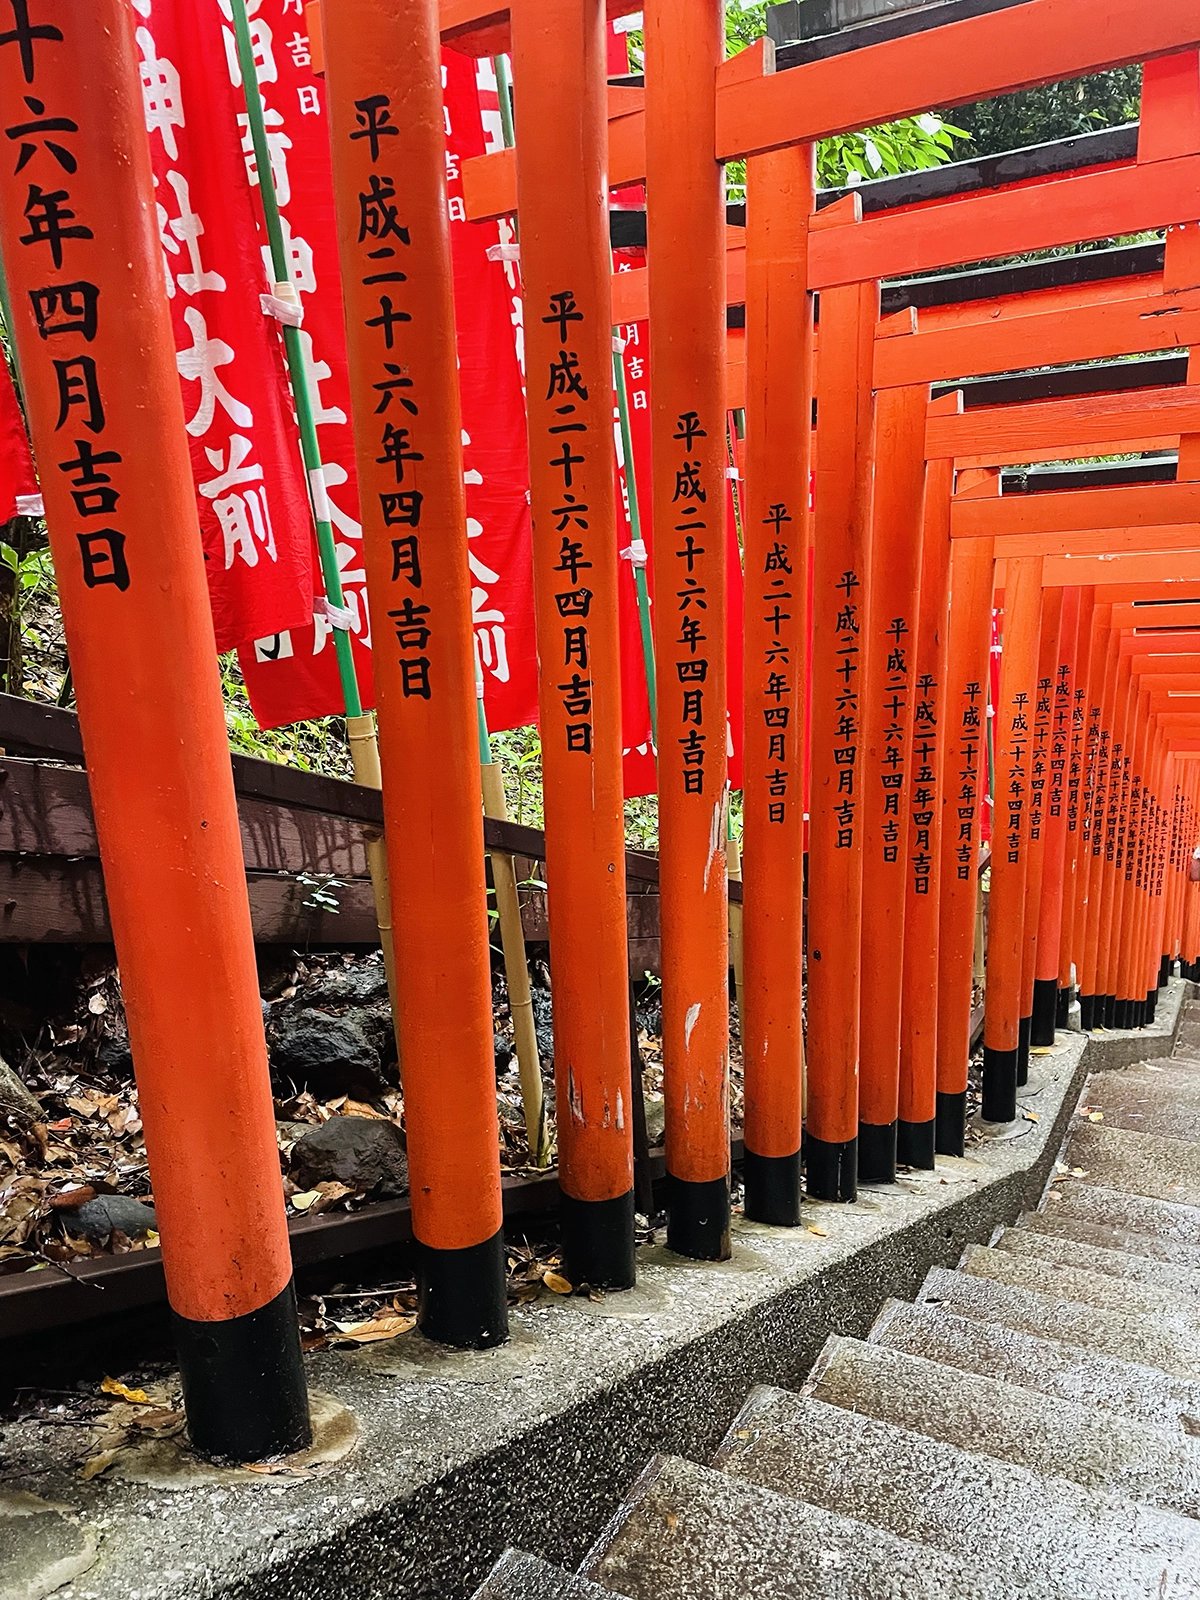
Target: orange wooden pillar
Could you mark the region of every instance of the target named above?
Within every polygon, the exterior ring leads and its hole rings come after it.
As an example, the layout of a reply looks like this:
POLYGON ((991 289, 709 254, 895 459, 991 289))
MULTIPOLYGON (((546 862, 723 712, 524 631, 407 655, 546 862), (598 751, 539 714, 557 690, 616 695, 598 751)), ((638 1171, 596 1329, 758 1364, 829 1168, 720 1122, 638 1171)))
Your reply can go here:
POLYGON ((806 1151, 808 1194, 821 1200, 852 1201, 857 1191, 857 1154, 864 777, 861 764, 862 714, 869 692, 863 647, 870 630, 869 584, 873 411, 871 384, 878 289, 874 284, 828 290, 821 296, 815 496, 808 941, 808 1095, 806 1151))
POLYGON ((71 661, 111 921, 121 976, 191 1440, 199 1453, 245 1462, 302 1447, 310 1435, 245 875, 171 326, 165 296, 131 9, 123 0, 95 0, 86 6, 9 6, 0 33, 0 99, 13 123, 29 124, 7 152, 0 184, 0 240, 71 661))
POLYGON ((1025 899, 1018 1068, 1018 1086, 1028 1082, 1033 1003, 1041 912, 1051 735, 1054 706, 1054 683, 1058 662, 1063 590, 1053 587, 1043 593, 1042 620, 1034 714, 1034 734, 1031 754, 1029 808, 1030 837, 1025 899))
POLYGON ((1080 850, 1079 922, 1077 929, 1081 1018, 1083 1030, 1090 1031, 1102 1022, 1102 996, 1098 986, 1101 886, 1105 811, 1111 748, 1111 708, 1115 691, 1116 650, 1111 628, 1111 606, 1097 606, 1093 615, 1093 636, 1089 678, 1089 699, 1085 770, 1084 829, 1080 850))
POLYGON ((1119 944, 1124 893, 1123 829, 1129 791, 1132 763, 1132 743, 1135 694, 1129 658, 1118 658, 1111 752, 1105 812, 1097 961, 1097 975, 1103 1002, 1100 1020, 1104 1027, 1117 1027, 1119 944))
POLYGON ((747 167, 747 477, 744 506, 745 634, 743 909, 744 980, 741 1024, 745 1081, 745 1215, 759 1222, 794 1226, 800 1219, 803 1058, 802 1014, 804 797, 803 696, 807 678, 807 594, 811 536, 809 494, 813 359, 813 298, 807 289, 807 246, 814 187, 814 150, 806 145, 751 159, 747 167))
POLYGON ((727 757, 725 510, 725 223, 723 174, 715 161, 715 79, 725 49, 721 0, 693 0, 682 12, 676 0, 650 0, 644 7, 655 589, 658 706, 660 857, 664 1075, 669 1248, 689 1257, 720 1260, 729 1254, 728 928, 726 855, 727 757))
POLYGON ((878 599, 862 637, 867 692, 862 707, 861 763, 863 856, 858 1143, 859 1177, 864 1182, 894 1182, 897 1162, 903 975, 904 920, 909 873, 908 826, 914 706, 918 698, 916 646, 920 600, 927 388, 917 387, 881 391, 876 408, 877 470, 873 514, 870 591, 878 599))
POLYGON ((566 1276, 574 1283, 626 1288, 636 1281, 625 879, 615 483, 612 465, 611 260, 606 192, 607 122, 606 26, 604 0, 543 0, 513 9, 512 25, 543 773, 553 981, 559 1176, 566 1276))
POLYGON ((503 1341, 507 1323, 474 667, 447 200, 437 7, 433 0, 345 0, 322 8, 330 125, 366 570, 371 607, 398 987, 397 1004, 422 1330, 433 1339, 468 1348, 503 1341), (413 843, 422 851, 422 871, 412 871, 413 843), (361 223, 369 203, 374 226, 361 223))
MULTIPOLYGON (((926 473, 920 603, 914 657, 914 717, 907 839, 906 905, 903 956, 904 1005, 902 1023, 898 1154, 903 1165, 928 1170, 935 1166, 937 1091, 937 1048, 941 872, 941 803, 945 738, 945 681, 948 664, 948 632, 950 593, 950 499, 947 463, 935 462, 926 473)), ((956 393, 937 404, 961 410, 961 397, 956 393)))
POLYGON ((1077 657, 1081 590, 1072 587, 1062 593, 1058 658, 1054 669, 1048 763, 1044 801, 1044 852, 1030 1036, 1031 1045, 1040 1049, 1054 1045, 1059 989, 1059 962, 1062 931, 1066 858, 1069 766, 1071 749, 1073 695, 1077 657))
POLYGON ((1094 588, 1088 587, 1078 591, 1080 596, 1074 649, 1067 737, 1067 764, 1063 787, 1064 825, 1061 927, 1058 935, 1056 1028, 1068 1028, 1074 995, 1075 934, 1084 766, 1087 714, 1087 677, 1094 605, 1094 588))
POLYGON ((1004 634, 996 736, 996 812, 992 864, 986 984, 982 1116, 990 1122, 1008 1122, 1016 1118, 1025 888, 1028 861, 1030 781, 1042 594, 1042 557, 1025 557, 1008 561, 1006 572, 1004 634))
POLYGON ((944 710, 942 862, 938 952, 936 1149, 939 1154, 962 1155, 964 1151, 970 1045, 975 927, 979 888, 980 823, 982 787, 986 781, 988 676, 994 560, 991 540, 955 540, 951 550, 951 600, 944 710))

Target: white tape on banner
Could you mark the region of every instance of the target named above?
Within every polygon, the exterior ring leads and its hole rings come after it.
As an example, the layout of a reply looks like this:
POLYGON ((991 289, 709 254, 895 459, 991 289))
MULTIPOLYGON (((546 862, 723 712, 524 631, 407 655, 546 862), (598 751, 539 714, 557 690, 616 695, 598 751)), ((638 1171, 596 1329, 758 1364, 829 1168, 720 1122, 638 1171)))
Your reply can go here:
POLYGON ((355 614, 350 608, 337 606, 326 597, 321 597, 317 607, 319 614, 323 615, 335 629, 348 632, 352 630, 355 619, 355 614))
POLYGON ((302 325, 304 318, 303 306, 299 302, 281 299, 274 295, 265 293, 260 295, 260 305, 264 314, 272 317, 283 325, 297 328, 302 325))
POLYGON ((627 560, 636 568, 646 568, 648 564, 648 553, 647 548, 643 540, 639 539, 634 541, 620 552, 622 558, 627 560))
POLYGON ((45 516, 43 498, 39 492, 31 495, 17 495, 16 500, 16 515, 23 517, 41 517, 45 516))
POLYGON ((318 521, 329 523, 332 519, 323 466, 310 469, 308 476, 311 497, 315 516, 318 521))
POLYGON ((510 242, 505 242, 489 246, 486 251, 487 259, 492 262, 503 262, 520 263, 520 243, 510 242))

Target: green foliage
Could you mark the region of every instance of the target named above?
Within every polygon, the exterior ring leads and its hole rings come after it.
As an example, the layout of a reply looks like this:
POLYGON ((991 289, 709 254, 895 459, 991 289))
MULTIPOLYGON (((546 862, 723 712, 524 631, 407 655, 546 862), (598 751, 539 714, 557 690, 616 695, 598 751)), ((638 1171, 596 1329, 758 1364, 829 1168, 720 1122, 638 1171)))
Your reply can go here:
POLYGON ((954 109, 953 118, 971 140, 971 154, 985 156, 1059 140, 1137 120, 1140 108, 1141 66, 1130 66, 1099 74, 1016 93, 954 109))
MULTIPOLYGON (((962 129, 932 112, 866 130, 844 133, 820 142, 817 155, 817 176, 820 187, 832 188, 942 165, 951 159, 955 143, 967 136, 962 129)), ((766 3, 739 4, 739 0, 727 0, 725 17, 726 55, 735 55, 766 34, 766 3)), ((730 162, 725 169, 730 201, 739 202, 745 197, 745 162, 730 162)), ((629 34, 631 61, 640 66, 644 39, 639 31, 629 34)))
POLYGON ((231 749, 236 753, 294 767, 298 770, 347 779, 354 775, 343 718, 334 717, 299 723, 273 730, 261 730, 254 718, 235 652, 219 657, 227 733, 231 749))

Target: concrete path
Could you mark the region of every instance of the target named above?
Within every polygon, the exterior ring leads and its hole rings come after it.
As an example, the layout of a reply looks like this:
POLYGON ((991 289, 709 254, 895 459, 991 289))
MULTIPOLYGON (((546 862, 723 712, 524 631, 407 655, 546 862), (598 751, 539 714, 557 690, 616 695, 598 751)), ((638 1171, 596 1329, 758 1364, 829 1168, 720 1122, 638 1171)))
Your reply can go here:
POLYGON ((1042 1206, 965 1252, 956 1270, 931 1270, 914 1304, 888 1301, 865 1340, 830 1337, 801 1392, 760 1386, 751 1393, 709 1468, 668 1456, 652 1460, 575 1576, 510 1552, 479 1593, 488 1600, 624 1595, 629 1600, 933 1600, 1200 1600, 1200 1003, 1192 1002, 1174 1059, 1096 1073, 1088 1082, 1042 1206))

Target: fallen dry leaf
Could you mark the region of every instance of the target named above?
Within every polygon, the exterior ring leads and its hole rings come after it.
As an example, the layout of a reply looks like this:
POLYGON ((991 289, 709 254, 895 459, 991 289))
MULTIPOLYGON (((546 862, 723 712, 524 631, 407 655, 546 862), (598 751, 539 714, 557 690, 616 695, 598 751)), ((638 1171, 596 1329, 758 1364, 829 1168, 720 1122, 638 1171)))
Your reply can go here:
POLYGON ((296 1211, 305 1212, 320 1198, 320 1193, 317 1189, 291 1196, 291 1204, 296 1211))
POLYGON ((107 1449, 93 1456, 84 1463, 81 1470, 81 1477, 85 1480, 90 1480, 107 1470, 118 1458, 120 1452, 115 1449, 107 1449))
POLYGON ((546 1287, 556 1294, 563 1295, 571 1295, 574 1291, 574 1286, 570 1281, 557 1272, 551 1270, 544 1273, 542 1280, 546 1287))
POLYGON ((1103 1122, 1105 1114, 1101 1111, 1093 1111, 1088 1114, 1088 1120, 1093 1123, 1103 1122))
POLYGON ((101 1385, 101 1390, 105 1393, 124 1400, 134 1405, 149 1405, 153 1402, 143 1389, 131 1389, 120 1381, 110 1377, 105 1377, 101 1385))
POLYGON ((392 1339, 411 1330, 416 1324, 416 1317, 412 1315, 394 1315, 359 1324, 332 1323, 337 1330, 335 1343, 350 1342, 356 1344, 364 1344, 392 1339))
POLYGON ((827 1230, 820 1226, 815 1224, 808 1224, 806 1231, 811 1234, 818 1237, 823 1238, 827 1237, 827 1230))

